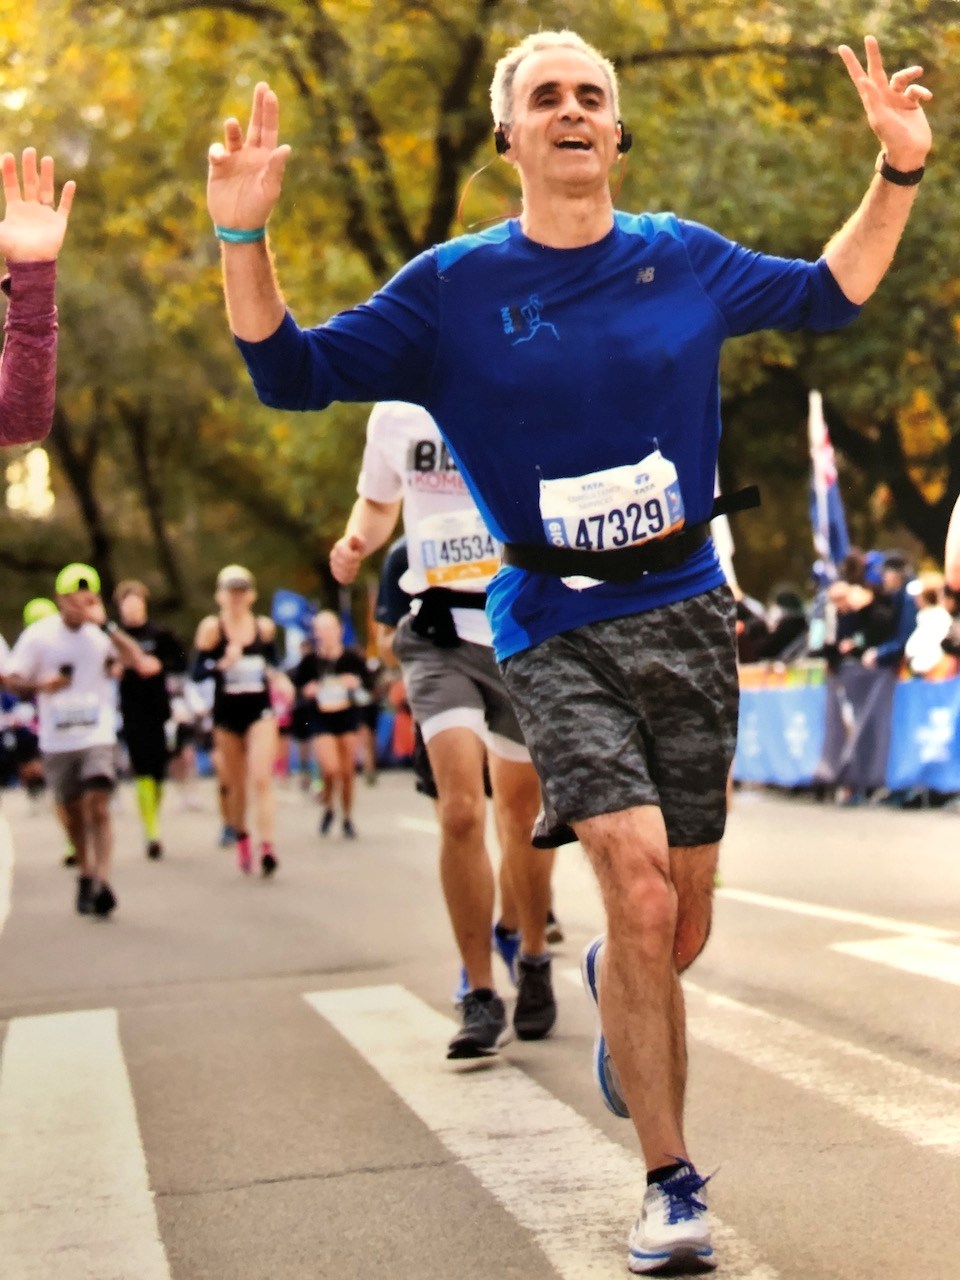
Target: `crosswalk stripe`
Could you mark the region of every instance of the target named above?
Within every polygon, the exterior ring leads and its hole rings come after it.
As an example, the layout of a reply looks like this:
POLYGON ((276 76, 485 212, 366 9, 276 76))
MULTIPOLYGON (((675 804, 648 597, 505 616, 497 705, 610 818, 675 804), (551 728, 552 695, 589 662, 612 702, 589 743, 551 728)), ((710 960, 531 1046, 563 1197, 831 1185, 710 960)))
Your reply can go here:
MULTIPOLYGON (((690 1037, 798 1086, 904 1137, 915 1144, 951 1155, 960 1154, 960 1084, 932 1075, 869 1050, 702 988, 686 979, 683 984, 687 1000, 687 1030, 690 1037)), ((578 986, 583 986, 579 969, 561 970, 563 978, 578 986)))
POLYGON ((22 1280, 171 1280, 160 1237, 129 1080, 118 1033, 116 1010, 104 1009, 14 1019, 7 1030, 0 1072, 0 1274, 22 1280))
POLYGON ((398 819, 397 825, 402 829, 435 835, 439 835, 440 829, 439 824, 436 820, 409 816, 403 816, 398 819))
POLYGON ((2 932, 10 911, 12 888, 13 862, 13 843, 10 827, 5 817, 0 816, 0 934, 2 932))
MULTIPOLYGON (((406 1104, 518 1222, 529 1231, 562 1280, 621 1280, 626 1271, 626 1233, 638 1207, 643 1176, 640 1162, 516 1068, 505 1062, 467 1079, 442 1067, 441 1051, 455 1030, 454 1023, 399 985, 309 993, 304 999, 362 1055, 406 1104)), ((721 1255, 725 1280, 777 1280, 777 1273, 759 1260, 752 1246, 714 1218, 714 1243, 721 1255)))
POLYGON ((697 999, 688 1001, 688 1031, 694 1038, 771 1073, 900 1135, 918 1145, 952 1155, 960 1154, 960 1085, 824 1033, 815 1032, 795 1022, 765 1012, 722 995, 712 993, 686 982, 685 991, 697 999))
POLYGON ((960 986, 960 946, 930 939, 907 937, 895 937, 867 941, 832 944, 831 949, 839 953, 850 955, 885 965, 914 975, 932 978, 960 986))
POLYGON ((957 934, 941 928, 812 903, 728 887, 721 887, 716 890, 717 897, 746 904, 772 909, 808 917, 877 930, 883 933, 941 940, 956 938, 957 934))

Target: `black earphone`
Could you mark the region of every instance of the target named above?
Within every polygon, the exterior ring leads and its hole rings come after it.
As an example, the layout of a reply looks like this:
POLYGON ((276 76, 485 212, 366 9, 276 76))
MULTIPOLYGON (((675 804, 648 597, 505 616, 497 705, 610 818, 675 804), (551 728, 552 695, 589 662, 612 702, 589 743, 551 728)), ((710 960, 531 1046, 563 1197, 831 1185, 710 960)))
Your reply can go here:
MULTIPOLYGON (((502 124, 498 124, 493 133, 496 153, 502 156, 510 149, 510 143, 504 131, 502 124)), ((633 142, 632 135, 625 127, 622 120, 617 120, 621 135, 616 148, 620 154, 625 154, 631 149, 633 142)))

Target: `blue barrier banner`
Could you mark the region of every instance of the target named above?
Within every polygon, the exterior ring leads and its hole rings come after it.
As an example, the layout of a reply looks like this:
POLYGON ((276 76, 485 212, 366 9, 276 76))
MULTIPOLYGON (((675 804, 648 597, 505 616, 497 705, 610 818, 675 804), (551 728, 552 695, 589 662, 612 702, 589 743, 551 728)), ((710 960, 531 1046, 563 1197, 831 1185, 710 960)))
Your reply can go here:
POLYGON ((812 780, 822 751, 824 736, 826 689, 821 685, 741 690, 738 741, 733 770, 735 781, 767 783, 787 787, 808 785, 812 780))
POLYGON ((892 791, 920 787, 946 793, 960 792, 960 741, 958 737, 958 720, 960 716, 960 677, 943 681, 912 681, 899 684, 894 697, 891 742, 887 771, 887 785, 892 791))

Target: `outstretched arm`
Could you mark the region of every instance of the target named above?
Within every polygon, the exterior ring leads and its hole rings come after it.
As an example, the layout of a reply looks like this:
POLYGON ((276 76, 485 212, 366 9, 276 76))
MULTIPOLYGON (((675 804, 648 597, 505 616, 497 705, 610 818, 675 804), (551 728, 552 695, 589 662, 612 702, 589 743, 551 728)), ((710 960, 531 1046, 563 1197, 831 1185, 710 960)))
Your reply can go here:
MULTIPOLYGON (((865 71, 851 48, 841 45, 839 52, 863 102, 869 124, 879 140, 886 163, 900 174, 909 174, 922 168, 931 145, 931 130, 921 104, 933 98, 929 90, 915 82, 924 72, 916 65, 897 72, 887 80, 877 40, 869 35, 865 40, 867 66, 865 71)), ((858 210, 828 244, 823 254, 833 275, 847 299, 859 305, 871 296, 890 266, 916 196, 917 185, 900 185, 876 174, 858 210)))
POLYGON ((5 208, 0 227, 0 252, 6 257, 10 275, 3 285, 10 298, 5 327, 5 342, 0 370, 0 444, 26 443, 44 438, 50 430, 54 408, 57 342, 57 315, 55 303, 56 258, 63 241, 76 183, 65 183, 58 208, 54 206, 54 165, 51 157, 43 157, 38 172, 36 150, 28 147, 22 154, 23 186, 22 195, 15 156, 7 152, 0 162, 5 208))
POLYGON ((225 144, 214 143, 209 150, 207 203, 217 234, 221 240, 224 287, 230 328, 238 338, 257 343, 273 335, 286 314, 284 302, 275 276, 266 241, 266 223, 279 196, 290 146, 279 146, 279 104, 276 94, 262 81, 255 88, 249 125, 245 138, 238 120, 230 117, 224 124, 225 144))

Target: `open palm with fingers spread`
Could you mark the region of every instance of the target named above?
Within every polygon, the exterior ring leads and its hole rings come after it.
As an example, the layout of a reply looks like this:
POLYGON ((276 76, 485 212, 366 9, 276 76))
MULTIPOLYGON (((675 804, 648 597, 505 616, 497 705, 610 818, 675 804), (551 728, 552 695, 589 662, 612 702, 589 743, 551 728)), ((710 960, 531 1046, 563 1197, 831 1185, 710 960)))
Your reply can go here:
POLYGON ((207 197, 208 208, 215 225, 238 230, 258 230, 264 226, 280 194, 284 169, 291 149, 288 145, 278 146, 279 126, 279 103, 276 95, 265 82, 260 82, 255 86, 250 121, 245 138, 238 120, 232 117, 226 120, 224 128, 225 142, 213 144, 210 149, 207 197))
POLYGON ((872 35, 865 37, 866 71, 849 46, 839 46, 839 53, 858 91, 871 127, 881 144, 890 165, 901 171, 910 171, 921 167, 931 146, 932 134, 922 104, 933 100, 931 91, 916 82, 923 73, 923 67, 914 65, 895 72, 888 80, 883 65, 878 42, 872 35))
POLYGON ((64 184, 59 204, 55 208, 54 161, 50 156, 43 156, 38 169, 36 148, 28 147, 22 153, 23 184, 21 188, 15 155, 6 152, 0 162, 5 208, 4 216, 0 224, 0 252, 9 262, 55 261, 63 242, 76 185, 72 180, 64 184))

